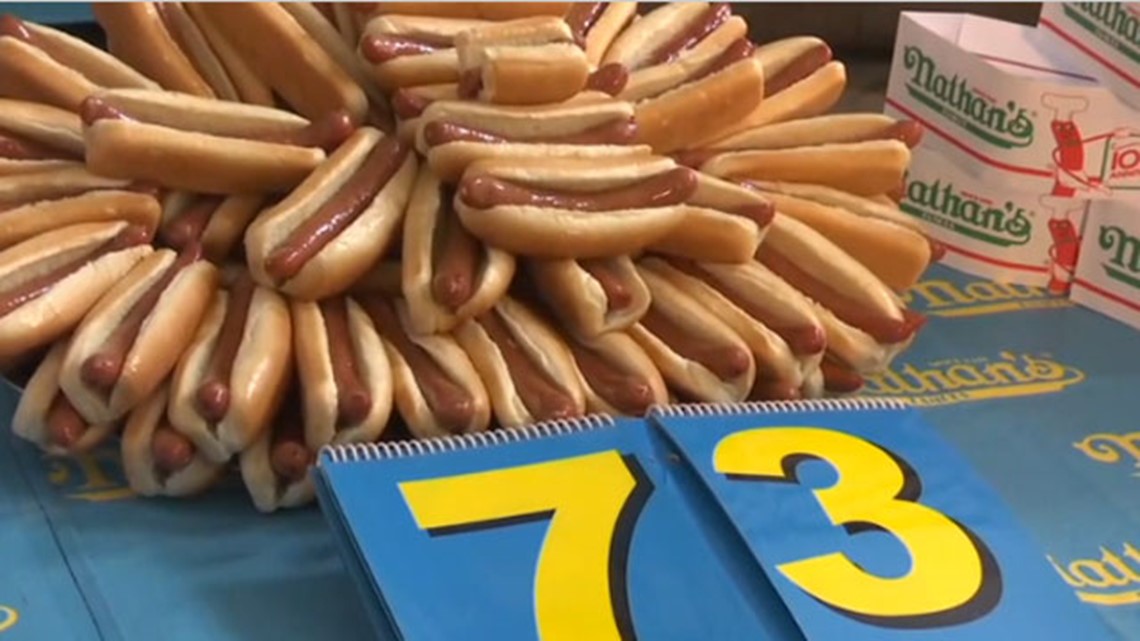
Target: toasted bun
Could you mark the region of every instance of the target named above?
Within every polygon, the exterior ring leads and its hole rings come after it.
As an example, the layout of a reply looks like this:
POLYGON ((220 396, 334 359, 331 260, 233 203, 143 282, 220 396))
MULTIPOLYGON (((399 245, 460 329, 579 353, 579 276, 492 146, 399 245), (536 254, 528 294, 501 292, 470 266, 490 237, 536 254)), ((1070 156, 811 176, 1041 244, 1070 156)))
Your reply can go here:
POLYGON ((307 505, 315 499, 315 488, 310 474, 306 474, 303 479, 286 484, 284 487, 273 469, 270 457, 274 429, 263 432, 240 456, 240 472, 247 490, 257 510, 264 513, 270 513, 283 508, 293 508, 307 505))
POLYGON ((209 14, 202 12, 200 3, 190 2, 183 5, 197 26, 224 69, 240 101, 246 103, 265 106, 274 106, 275 100, 272 89, 249 65, 217 27, 209 14))
POLYGON ((607 296, 599 282, 576 260, 537 260, 528 262, 528 272, 543 299, 556 314, 564 325, 580 336, 592 339, 604 333, 623 330, 636 323, 649 307, 650 293, 628 255, 603 259, 629 292, 630 300, 628 305, 616 311, 611 310, 607 296))
POLYGON ((144 227, 153 235, 158 225, 161 210, 158 202, 154 197, 136 192, 106 190, 89 192, 76 196, 53 200, 41 201, 0 212, 0 248, 6 248, 50 230, 85 223, 124 221, 144 227))
MULTIPOLYGON (((616 331, 598 335, 592 338, 568 337, 568 340, 576 341, 580 348, 589 350, 618 369, 636 376, 647 384, 652 405, 662 405, 668 403, 668 391, 665 381, 652 360, 640 346, 627 333, 616 331)), ((579 380, 586 398, 586 411, 590 413, 603 413, 613 416, 622 415, 622 411, 612 405, 596 391, 575 361, 576 368, 579 374, 579 380)))
POLYGON ((231 295, 224 290, 218 290, 192 342, 180 360, 173 374, 168 415, 171 425, 194 443, 203 457, 217 463, 224 463, 249 446, 257 437, 270 428, 292 369, 292 328, 288 305, 277 293, 259 286, 254 291, 241 334, 240 344, 230 372, 229 389, 229 408, 224 418, 215 425, 204 419, 197 409, 198 391, 208 373, 212 356, 216 349, 231 295))
MULTIPOLYGON (((394 300, 395 311, 410 340, 424 350, 452 381, 461 386, 471 396, 473 409, 471 422, 462 428, 461 433, 479 432, 488 428, 491 416, 491 403, 482 379, 467 354, 451 334, 417 335, 413 333, 407 308, 400 300, 394 300)), ((411 369, 403 356, 388 339, 382 337, 392 372, 395 404, 409 431, 416 438, 448 436, 453 434, 432 412, 411 369)))
POLYGON ((630 328, 630 334, 648 354, 671 387, 698 401, 711 402, 737 402, 746 398, 753 384, 756 372, 755 361, 747 344, 723 321, 649 266, 641 264, 637 267, 653 295, 651 307, 655 313, 660 313, 691 336, 698 337, 701 342, 737 349, 748 357, 747 371, 732 381, 724 381, 702 364, 688 359, 679 354, 640 323, 630 328))
MULTIPOLYGON (((575 416, 585 412, 585 396, 569 349, 554 329, 523 304, 505 296, 490 313, 497 314, 528 357, 550 377, 572 401, 575 416)), ((487 387, 495 416, 500 426, 507 428, 521 427, 542 419, 531 414, 518 394, 509 369, 499 347, 479 322, 473 319, 467 321, 458 328, 455 334, 487 387)))
POLYGON ((176 254, 170 250, 157 250, 136 265, 94 306, 74 333, 61 372, 60 385, 81 415, 94 423, 111 422, 121 418, 154 392, 173 370, 182 354, 193 338, 219 280, 217 270, 207 261, 198 261, 180 271, 163 292, 143 323, 135 340, 125 356, 121 374, 108 396, 86 385, 81 374, 84 362, 99 351, 133 306, 176 260, 176 254))
POLYGON ((622 1, 607 3, 587 35, 585 45, 585 49, 588 61, 594 67, 601 66, 603 60, 606 56, 612 44, 619 35, 635 17, 637 13, 637 2, 622 1))
POLYGON ((897 291, 902 291, 915 284, 931 262, 931 248, 929 242, 921 233, 886 220, 856 215, 845 209, 826 205, 788 195, 774 193, 769 196, 781 213, 796 219, 817 231, 866 267, 887 286, 897 291))
MULTIPOLYGON (((456 208, 465 227, 475 235, 492 245, 517 254, 548 258, 584 258, 613 256, 637 252, 668 234, 687 215, 683 205, 605 212, 583 212, 545 207, 513 206, 502 205, 483 210, 471 208, 458 196, 456 208)), ((491 175, 521 184, 583 192, 597 191, 632 183, 675 168, 671 160, 647 156, 643 158, 551 161, 541 165, 514 161, 480 161, 470 166, 464 176, 491 175)))
POLYGON ((304 427, 306 445, 314 451, 325 445, 377 441, 388 423, 393 397, 391 371, 380 337, 366 314, 353 299, 345 299, 347 306, 348 329, 360 377, 371 398, 371 408, 366 417, 356 425, 338 426, 338 395, 326 325, 318 303, 291 301, 297 369, 301 384, 305 420, 304 427))
POLYGON ((403 222, 400 290, 407 303, 409 325, 414 333, 425 334, 450 331, 464 320, 486 312, 504 295, 514 276, 516 266, 514 256, 494 248, 482 247, 483 256, 471 297, 454 312, 436 301, 432 289, 434 273, 434 249, 436 233, 446 209, 441 206, 441 181, 430 170, 420 171, 403 222))
POLYGON ((72 112, 77 112, 83 100, 99 87, 78 72, 62 65, 44 51, 12 37, 0 37, 0 96, 42 103, 72 112))
POLYGON ((753 57, 738 62, 695 82, 688 83, 637 105, 638 140, 652 146, 657 153, 669 153, 680 149, 691 148, 700 140, 720 137, 720 132, 728 130, 754 110, 764 98, 764 78, 762 65, 753 57))
POLYGON ((734 151, 714 156, 700 167, 713 176, 821 184, 859 195, 867 196, 883 193, 899 185, 910 162, 910 151, 902 142, 891 140, 881 140, 856 143, 834 144, 779 150, 734 151))
MULTIPOLYGON (((60 281, 46 294, 23 305, 18 309, 0 318, 0 360, 5 361, 47 345, 66 334, 79 323, 105 292, 123 278, 137 262, 152 251, 149 246, 136 246, 106 255, 85 265, 60 281)), ((88 253, 114 237, 128 226, 126 222, 105 222, 68 226, 43 233, 0 252, 0 282, 5 283, 5 288, 14 287, 88 253)))
POLYGON ((627 83, 619 98, 636 102, 659 95, 684 84, 706 69, 735 41, 746 36, 749 28, 742 17, 733 16, 694 46, 682 52, 672 61, 639 69, 631 74, 627 83))
POLYGON ((354 4, 350 6, 359 11, 374 11, 378 14, 398 14, 447 18, 490 20, 511 20, 541 15, 564 16, 571 3, 565 2, 384 2, 354 4))
POLYGON ((152 452, 152 442, 155 431, 166 424, 165 412, 168 395, 164 385, 129 415, 122 435, 121 446, 123 470, 132 490, 143 496, 163 496, 178 497, 194 495, 206 490, 221 478, 225 466, 210 462, 197 452, 191 464, 166 478, 159 475, 152 452))
POLYGON ((215 194, 232 194, 282 191, 297 185, 325 158, 324 152, 318 149, 242 140, 176 130, 161 126, 116 120, 100 120, 86 130, 87 162, 91 172, 112 178, 149 180, 171 188, 215 194))
POLYGON ((665 4, 636 19, 623 31, 615 39, 603 59, 603 64, 620 63, 632 72, 648 65, 651 58, 660 44, 668 41, 688 28, 707 11, 710 5, 706 2, 685 2, 665 4))
MULTIPOLYGON (((781 337, 735 304, 718 289, 714 278, 701 279, 675 268, 662 259, 648 257, 639 262, 644 267, 653 271, 689 296, 702 308, 709 311, 732 329, 748 346, 756 361, 757 378, 785 383, 795 388, 801 387, 805 381, 799 361, 781 337)), ((749 292, 754 297, 760 292, 749 292)))
POLYGON ((352 79, 279 3, 212 3, 202 5, 201 10, 214 19, 214 25, 248 63, 251 69, 262 77, 285 101, 304 116, 314 119, 336 110, 346 110, 356 123, 363 122, 368 112, 368 101, 363 91, 352 79))
POLYGON ((73 113, 52 106, 18 100, 0 99, 0 130, 10 132, 45 144, 53 148, 72 154, 77 158, 82 158, 84 147, 81 124, 79 118, 73 113))
POLYGON ((761 241, 761 230, 751 219, 705 207, 685 206, 682 222, 674 226, 664 235, 648 246, 649 251, 672 256, 702 261, 715 261, 731 263, 746 262, 753 257, 761 241))
POLYGON ((54 442, 48 426, 49 415, 53 403, 61 392, 58 384, 59 374, 68 342, 61 340, 52 347, 36 369, 23 391, 12 419, 12 429, 16 435, 35 444, 48 454, 58 456, 73 455, 88 451, 107 439, 117 428, 117 424, 88 425, 79 439, 69 447, 64 448, 54 442))
POLYGON ((246 231, 245 248, 250 271, 258 282, 278 289, 291 296, 306 300, 316 300, 345 291, 379 259, 390 245, 410 196, 417 169, 415 155, 408 152, 402 165, 381 189, 373 200, 348 227, 302 267, 295 277, 278 284, 266 270, 266 263, 273 251, 285 241, 293 231, 325 204, 351 177, 385 135, 375 129, 361 128, 284 200, 259 215, 246 231))
POLYGON ((173 36, 167 29, 157 7, 152 3, 139 2, 93 5, 93 12, 97 21, 106 33, 109 51, 117 58, 129 64, 160 84, 165 89, 198 96, 213 97, 217 94, 194 66, 187 54, 181 50, 173 36))

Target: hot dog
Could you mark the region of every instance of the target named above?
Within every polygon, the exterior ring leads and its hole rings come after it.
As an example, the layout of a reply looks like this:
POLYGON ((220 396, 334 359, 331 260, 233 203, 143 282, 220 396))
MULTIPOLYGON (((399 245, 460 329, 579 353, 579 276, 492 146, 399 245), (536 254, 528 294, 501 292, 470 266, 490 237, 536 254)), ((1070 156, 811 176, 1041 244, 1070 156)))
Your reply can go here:
POLYGON ((0 362, 7 361, 52 343, 72 330, 104 294, 122 278, 135 264, 152 251, 148 245, 149 237, 146 231, 124 222, 104 222, 67 226, 40 234, 0 252, 0 362))
POLYGON ((414 144, 416 136, 422 125, 421 117, 426 109, 433 103, 439 101, 458 101, 458 83, 442 83, 440 84, 422 85, 414 87, 404 87, 394 90, 391 100, 392 109, 397 119, 397 133, 401 138, 414 144))
POLYGON ((83 160, 84 145, 80 121, 74 114, 54 107, 18 100, 0 99, 0 177, 70 167, 83 160))
POLYGON ((825 349, 825 332, 809 301, 781 283, 773 283, 771 275, 755 263, 730 265, 679 260, 665 261, 659 258, 645 257, 639 264, 651 270, 688 295, 701 307, 711 312, 733 330, 749 348, 756 362, 756 375, 749 398, 755 400, 790 400, 805 397, 806 378, 818 368, 825 349))
POLYGON ((357 12, 382 15, 393 14, 486 20, 490 21, 509 20, 543 15, 564 16, 571 4, 567 2, 387 2, 369 3, 349 3, 352 9, 357 12))
POLYGON ((250 445, 268 426, 280 403, 292 370, 292 327, 288 304, 274 291, 256 285, 247 274, 242 274, 226 288, 217 290, 193 340, 179 361, 172 377, 168 415, 172 426, 192 441, 206 459, 223 464, 250 445))
POLYGON ((245 251, 250 270, 257 281, 300 299, 315 300, 345 291, 381 257, 391 244, 410 196, 416 173, 416 159, 407 145, 374 129, 365 127, 360 129, 284 200, 259 214, 245 234, 245 251))
POLYGON ((664 380, 651 359, 637 343, 624 332, 617 331, 605 333, 589 339, 577 336, 569 331, 566 336, 586 399, 586 411, 592 413, 605 413, 613 415, 642 416, 651 406, 668 403, 668 391, 664 380))
POLYGON ((370 102, 361 87, 280 3, 233 3, 213 2, 200 4, 198 10, 209 18, 216 29, 244 60, 252 71, 258 75, 295 111, 312 120, 318 120, 330 113, 345 112, 353 124, 362 124, 368 116, 370 102))
POLYGON ((487 428, 490 421, 491 404, 484 384, 467 354, 449 333, 413 334, 408 307, 400 300, 373 294, 361 298, 360 302, 381 337, 392 373, 395 405, 410 433, 418 439, 481 431, 487 428))
MULTIPOLYGON (((901 292, 914 285, 935 258, 934 246, 924 234, 915 229, 915 223, 899 220, 906 217, 899 211, 889 217, 861 215, 843 207, 830 205, 778 191, 783 183, 753 185, 761 189, 772 188, 764 193, 782 214, 796 219, 819 232, 841 249, 861 263, 891 289, 901 292)), ((871 203, 861 211, 878 211, 887 208, 871 203)), ((823 188, 824 198, 831 194, 842 194, 837 190, 823 188)), ((795 186, 793 190, 801 193, 810 186, 795 186)), ((840 202, 859 201, 858 197, 850 196, 840 202)))
POLYGON ((61 370, 60 385, 82 416, 95 423, 114 421, 122 417, 153 393, 173 369, 192 340, 219 280, 216 268, 200 258, 200 249, 193 247, 177 254, 171 250, 157 250, 141 260, 103 296, 75 331, 61 370))
POLYGON ((67 344, 66 340, 61 340, 54 345, 36 369, 24 388, 12 420, 12 429, 15 434, 35 444, 49 454, 60 456, 77 454, 92 449, 110 437, 119 427, 116 423, 92 425, 80 415, 58 387, 59 374, 67 344))
POLYGON ((696 172, 696 189, 688 200, 683 221, 664 236, 650 245, 649 251, 672 256, 703 261, 739 263, 751 260, 774 215, 774 207, 770 201, 756 192, 732 183, 696 172))
POLYGON ((121 447, 123 469, 131 490, 143 496, 158 496, 181 497, 199 494, 214 485, 222 476, 226 466, 207 460, 190 440, 172 428, 166 419, 167 401, 169 396, 166 386, 162 386, 130 413, 123 431, 121 447))
POLYGON ((362 295, 379 294, 389 297, 402 297, 404 262, 399 256, 389 256, 375 264, 366 274, 353 284, 349 291, 350 295, 362 295))
POLYGON ((295 383, 288 388, 283 396, 284 400, 276 416, 270 423, 271 427, 263 432, 240 456, 240 470, 243 481, 256 509, 264 513, 274 512, 279 509, 299 507, 311 503, 315 497, 315 489, 308 471, 316 459, 316 450, 307 446, 301 410, 298 404, 299 392, 295 383))
POLYGON ((82 165, 66 165, 27 174, 0 176, 0 210, 8 210, 45 201, 62 199, 95 191, 112 190, 120 191, 137 189, 144 191, 141 187, 125 181, 98 176, 88 172, 82 165))
POLYGON ((649 311, 629 332, 654 362, 671 389, 684 399, 705 402, 737 402, 747 398, 756 377, 756 363, 748 345, 724 322, 655 270, 651 263, 637 266, 653 297, 649 311))
POLYGON ((570 259, 532 260, 527 264, 527 272, 533 280, 538 294, 569 329, 578 335, 587 338, 595 338, 604 333, 624 330, 637 322, 650 306, 650 292, 627 255, 608 258, 574 260, 570 259))
POLYGON ((586 87, 590 69, 584 50, 576 44, 569 25, 559 17, 545 16, 493 23, 473 28, 457 34, 455 41, 458 59, 459 97, 507 105, 535 105, 561 102, 578 93, 586 87))
POLYGON ((403 223, 401 292, 406 300, 411 331, 420 334, 452 331, 462 320, 487 312, 506 291, 515 273, 515 258, 510 254, 487 246, 463 228, 453 208, 453 190, 444 186, 432 171, 425 169, 419 174, 403 223))
POLYGON ((800 36, 780 40, 758 47, 752 57, 761 63, 765 80, 764 98, 751 112, 726 128, 695 141, 693 148, 716 146, 717 141, 760 126, 816 116, 832 108, 840 98, 846 85, 846 68, 841 62, 832 60, 832 52, 825 42, 816 37, 800 36))
POLYGON ((520 255, 548 258, 597 258, 637 252, 668 234, 686 215, 686 202, 696 190, 696 174, 663 158, 647 157, 624 159, 563 159, 538 165, 521 161, 479 161, 468 167, 457 189, 456 208, 466 229, 489 244, 520 255))
POLYGON ((164 201, 163 218, 158 237, 163 244, 179 251, 194 243, 200 244, 205 258, 216 264, 222 263, 239 249, 246 229, 259 212, 265 200, 261 195, 239 195, 226 197, 194 195, 184 192, 171 192, 164 201))
POLYGON ((464 31, 484 25, 484 21, 472 19, 435 17, 420 15, 379 15, 368 22, 360 39, 358 55, 371 66, 373 76, 382 88, 390 91, 400 87, 459 82, 459 59, 455 44, 456 37, 464 31))
POLYGON ((7 209, 0 208, 0 249, 9 247, 51 230, 78 224, 123 221, 141 228, 147 238, 152 238, 158 225, 161 211, 158 201, 152 196, 142 193, 119 190, 94 190, 78 195, 52 199, 39 200, 23 205, 13 205, 7 209))
POLYGON ((564 17, 572 32, 576 41, 582 46, 586 53, 587 59, 592 67, 601 67, 607 53, 617 37, 636 16, 637 2, 576 2, 571 5, 564 17))
POLYGON ((488 389, 493 411, 499 425, 507 429, 546 420, 574 418, 583 415, 585 408, 585 397, 568 347, 556 331, 523 303, 507 295, 491 310, 462 324, 456 331, 456 335, 488 389))
POLYGON ((234 46, 215 24, 216 20, 201 10, 202 3, 190 2, 182 4, 183 9, 189 16, 208 49, 203 55, 212 57, 211 67, 219 63, 224 77, 219 77, 210 83, 215 92, 221 97, 230 100, 269 107, 276 106, 276 99, 272 89, 262 76, 254 71, 234 46))
POLYGON ((378 439, 388 423, 393 398, 391 369, 379 336, 368 317, 355 300, 347 297, 322 299, 319 303, 292 301, 291 306, 297 367, 303 400, 305 442, 312 451, 330 443, 372 442, 378 439))
POLYGON ((2 15, 0 19, 0 96, 42 103, 75 113, 86 96, 101 87, 158 89, 156 84, 114 57, 72 36, 48 27, 24 21, 11 15, 2 15))
POLYGON ((173 2, 125 2, 102 4, 92 7, 95 18, 105 33, 110 53, 137 69, 166 89, 196 96, 237 100, 237 93, 227 74, 198 27, 187 11, 188 4, 173 2))
POLYGON ((813 229, 790 217, 777 215, 757 255, 758 260, 813 301, 818 315, 826 330, 829 353, 859 373, 872 373, 884 369, 895 356, 909 345, 926 320, 921 315, 906 309, 898 297, 865 267, 813 229))
POLYGON ((433 170, 445 180, 455 181, 472 162, 484 159, 540 160, 585 158, 598 159, 649 155, 650 148, 635 144, 637 129, 632 108, 626 103, 607 98, 588 97, 560 104, 531 107, 513 107, 454 101, 439 101, 431 103, 417 120, 416 148, 426 155, 433 170))
POLYGON ((879 140, 898 140, 911 149, 916 148, 923 138, 924 128, 920 123, 910 120, 898 120, 886 115, 870 113, 850 113, 819 116, 765 125, 742 131, 715 142, 708 151, 709 155, 715 154, 717 150, 775 150, 834 144, 848 144, 879 140))
POLYGON ((84 101, 82 114, 85 124, 86 159, 89 170, 106 177, 148 180, 170 188, 213 194, 239 194, 289 190, 298 184, 325 158, 325 151, 337 148, 352 132, 352 125, 344 113, 329 113, 323 120, 312 122, 280 110, 169 93, 132 90, 116 90, 97 93, 84 101))

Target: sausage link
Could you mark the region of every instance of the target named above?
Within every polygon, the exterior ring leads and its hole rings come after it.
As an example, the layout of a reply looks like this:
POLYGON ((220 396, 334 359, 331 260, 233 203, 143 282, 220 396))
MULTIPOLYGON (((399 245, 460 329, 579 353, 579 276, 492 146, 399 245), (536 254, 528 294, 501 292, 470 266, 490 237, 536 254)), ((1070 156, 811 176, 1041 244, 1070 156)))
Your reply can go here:
POLYGON ((51 403, 45 421, 45 425, 49 442, 56 446, 69 451, 80 439, 89 427, 87 422, 78 412, 63 393, 58 393, 51 403))
POLYGON ((765 81, 765 97, 769 97, 782 91, 806 78, 832 60, 833 55, 829 46, 824 43, 820 43, 810 48, 794 59, 790 61, 787 65, 771 74, 765 81))
POLYGON ((691 169, 679 167, 633 184, 597 192, 570 192, 533 188, 515 184, 503 179, 485 175, 475 175, 464 179, 460 186, 460 196, 470 206, 477 209, 487 209, 501 205, 535 206, 589 212, 670 206, 685 202, 696 191, 697 177, 691 169))
POLYGON ((351 427, 364 421, 372 410, 373 400, 363 379, 360 357, 353 344, 348 315, 348 298, 341 297, 320 302, 319 306, 324 322, 328 351, 336 390, 337 402, 337 427, 351 427))
POLYGON ((571 418, 579 413, 573 400, 545 370, 535 363, 518 342, 494 309, 479 317, 478 321, 496 345, 506 364, 509 375, 520 399, 530 414, 534 421, 571 418))
POLYGON ((161 474, 169 476, 189 466, 193 461, 196 454, 196 449, 192 442, 183 435, 166 426, 159 426, 152 435, 151 450, 155 467, 161 474))
POLYGON ((757 376, 749 396, 750 400, 768 401, 791 400, 798 400, 802 398, 802 393, 799 388, 784 381, 767 379, 757 376))
POLYGON ((413 119, 420 116, 434 100, 419 94, 407 88, 400 88, 393 93, 391 101, 393 110, 400 119, 407 120, 413 119))
POLYGON ((745 374, 751 362, 751 354, 745 350, 731 345, 716 345, 685 330, 652 306, 640 321, 642 326, 682 357, 702 365, 722 380, 730 380, 745 374))
POLYGON ((223 202, 223 198, 214 196, 204 196, 199 198, 160 231, 160 238, 168 245, 176 250, 180 250, 195 242, 201 242, 202 235, 214 214, 223 202))
POLYGON ((624 371, 595 351, 571 340, 570 347, 576 362, 585 379, 597 395, 623 414, 633 416, 642 416, 654 402, 653 392, 648 382, 637 373, 624 371))
POLYGON ((470 300, 475 291, 482 253, 481 245, 460 223, 451 208, 449 194, 444 192, 441 197, 439 217, 432 251, 433 263, 432 289, 433 297, 439 304, 454 312, 470 300))
POLYGON ((446 121, 435 121, 425 124, 423 132, 424 139, 429 148, 455 142, 473 142, 489 144, 501 144, 509 142, 541 143, 550 144, 605 145, 625 145, 634 143, 637 133, 637 124, 633 118, 610 121, 572 134, 513 140, 502 135, 473 127, 446 121))
POLYGON ((830 358, 825 358, 821 363, 821 369, 824 379, 824 387, 826 391, 834 393, 853 393, 861 389, 864 383, 862 376, 845 365, 830 358))
POLYGON ((577 2, 572 4, 564 18, 572 33, 577 44, 584 48, 589 32, 600 18, 605 9, 605 3, 599 2, 577 2))
POLYGON ((755 51, 755 46, 751 41, 746 38, 740 38, 731 43, 719 56, 712 61, 708 67, 700 72, 697 76, 689 81, 692 82, 714 74, 736 63, 747 59, 751 57, 755 51))
POLYGON ((602 92, 615 97, 625 89, 629 79, 629 70, 623 65, 617 62, 603 65, 589 75, 586 85, 586 89, 602 92))
POLYGON ((607 311, 614 312, 624 310, 632 304, 633 295, 632 291, 613 262, 607 259, 585 259, 578 261, 580 267, 594 279, 602 289, 607 301, 607 311))
POLYGON ((270 465, 275 475, 281 479, 288 485, 303 480, 315 458, 313 454, 304 443, 303 438, 294 437, 292 438, 277 438, 271 447, 270 456, 270 465))
POLYGON ((731 15, 731 8, 728 3, 716 3, 711 6, 689 26, 671 39, 660 46, 649 60, 649 66, 670 62, 682 52, 693 47, 699 43, 728 20, 731 15))
POLYGON ((205 374, 196 394, 196 407, 201 417, 211 423, 217 423, 223 420, 228 412, 231 398, 231 378, 234 362, 241 345, 255 287, 251 278, 247 273, 243 273, 229 290, 225 313, 205 374))
POLYGON ((410 38, 392 35, 371 35, 362 39, 360 43, 361 54, 370 63, 379 65, 400 57, 429 54, 445 48, 440 46, 410 38))

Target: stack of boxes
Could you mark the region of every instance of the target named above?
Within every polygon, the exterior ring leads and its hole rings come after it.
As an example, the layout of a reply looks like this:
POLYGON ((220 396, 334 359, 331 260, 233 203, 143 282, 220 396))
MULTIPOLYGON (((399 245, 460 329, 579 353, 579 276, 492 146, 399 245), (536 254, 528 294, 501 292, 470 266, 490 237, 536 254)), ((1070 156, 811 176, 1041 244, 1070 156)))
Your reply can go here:
POLYGON ((1140 3, 1045 4, 1038 29, 970 15, 907 12, 901 16, 886 100, 886 113, 923 123, 928 134, 915 153, 901 208, 924 221, 931 234, 949 247, 945 263, 978 276, 1046 288, 1140 328, 1140 25, 1140 3))

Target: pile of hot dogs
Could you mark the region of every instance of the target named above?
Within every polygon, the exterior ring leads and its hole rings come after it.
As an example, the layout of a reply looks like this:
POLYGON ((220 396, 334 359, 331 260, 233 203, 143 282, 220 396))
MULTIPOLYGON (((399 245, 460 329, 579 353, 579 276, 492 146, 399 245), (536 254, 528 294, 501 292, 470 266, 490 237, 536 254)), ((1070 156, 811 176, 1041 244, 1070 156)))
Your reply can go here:
POLYGON ((0 17, 0 360, 6 376, 26 387, 12 427, 53 455, 77 454, 119 434, 127 479, 140 494, 181 496, 206 490, 236 460, 256 507, 265 511, 305 504, 314 496, 306 471, 323 444, 457 434, 598 412, 642 414, 652 403, 786 399, 852 392, 910 344, 923 321, 898 298, 940 253, 894 204, 920 128, 875 114, 825 115, 844 91, 844 67, 817 38, 801 37, 755 46, 728 5, 677 3, 640 13, 635 3, 312 4, 127 3, 94 5, 109 54, 51 28, 0 17))

